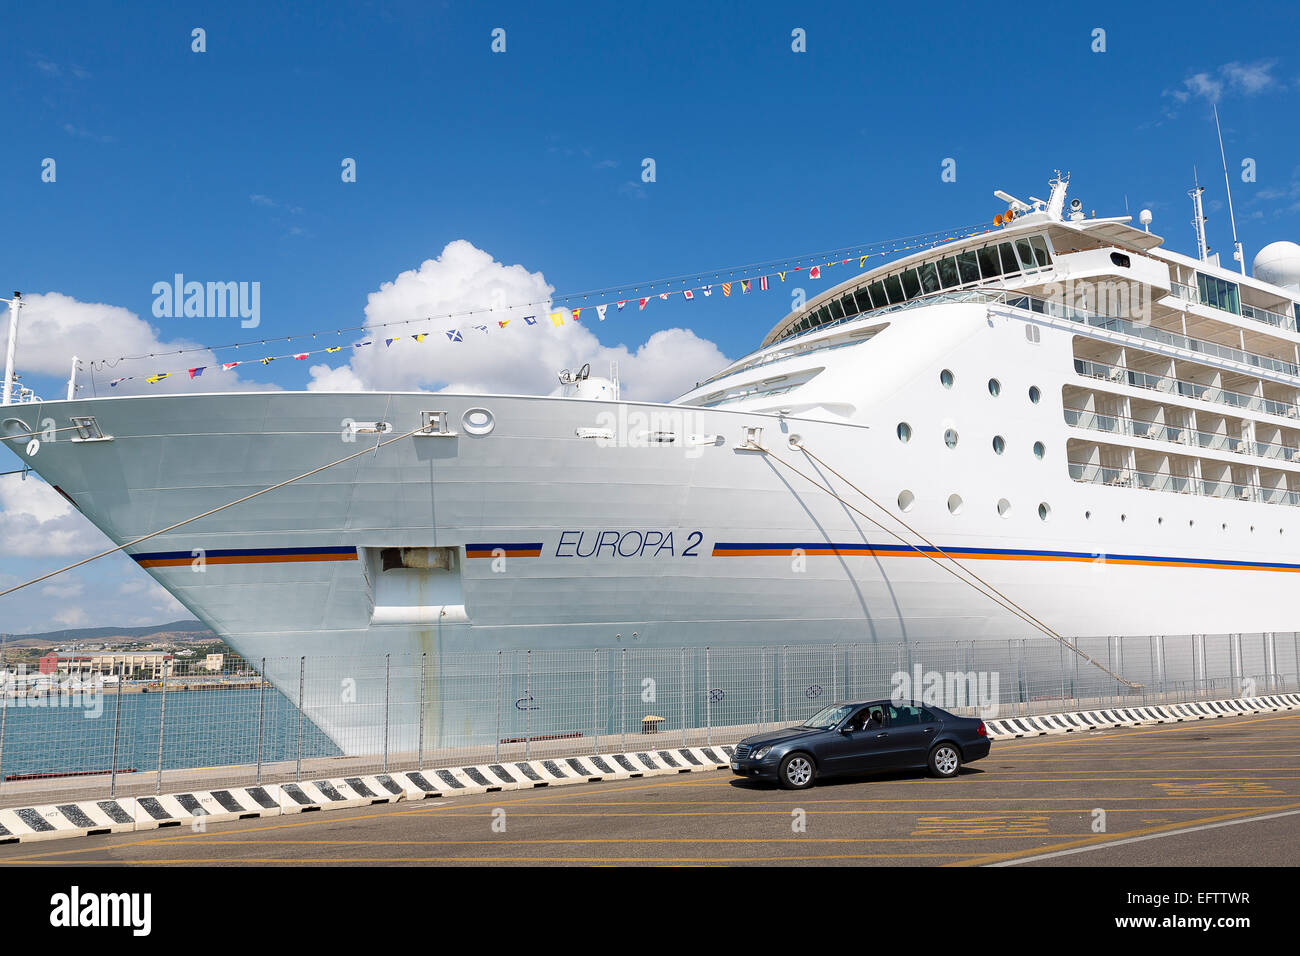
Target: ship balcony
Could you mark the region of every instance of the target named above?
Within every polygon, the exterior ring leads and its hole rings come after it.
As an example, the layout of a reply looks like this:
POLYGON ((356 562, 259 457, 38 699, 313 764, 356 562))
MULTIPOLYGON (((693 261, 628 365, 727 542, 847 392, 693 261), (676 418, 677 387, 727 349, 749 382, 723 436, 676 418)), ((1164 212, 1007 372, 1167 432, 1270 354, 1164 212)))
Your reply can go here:
POLYGON ((1121 467, 1107 467, 1089 463, 1069 462, 1070 477, 1077 482, 1095 484, 1118 488, 1159 491, 1279 505, 1300 506, 1300 492, 1281 487, 1271 487, 1227 480, 1209 480, 1166 473, 1156 473, 1121 467))
POLYGON ((1162 376, 1076 358, 1074 362, 1077 374, 1114 384, 1125 385, 1216 404, 1220 404, 1281 417, 1300 419, 1300 405, 1234 391, 1168 376, 1162 376))
POLYGON ((1281 461, 1300 461, 1300 448, 1280 443, 1254 441, 1222 433, 1193 430, 1183 426, 1130 418, 1112 414, 1101 414, 1085 409, 1066 407, 1064 411, 1066 424, 1079 428, 1105 432, 1124 437, 1169 443, 1226 453, 1258 457, 1281 461))

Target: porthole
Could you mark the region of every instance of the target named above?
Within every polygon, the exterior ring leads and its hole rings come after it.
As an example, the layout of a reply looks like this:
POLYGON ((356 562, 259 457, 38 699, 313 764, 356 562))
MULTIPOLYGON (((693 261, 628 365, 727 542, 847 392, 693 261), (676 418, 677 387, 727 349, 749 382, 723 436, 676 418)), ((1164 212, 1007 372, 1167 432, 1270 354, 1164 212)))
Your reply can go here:
POLYGON ((948 428, 944 434, 944 442, 950 449, 955 448, 958 443, 958 434, 955 429, 948 428))
POLYGON ((1084 514, 1085 520, 1090 520, 1092 516, 1091 510, 1086 510, 1084 514))
POLYGON ((1227 532, 1228 528, 1228 527, 1227 523, 1222 523, 1221 526, 1221 531, 1227 532))
POLYGON ((1041 502, 1038 507, 1038 514, 1041 520, 1045 521, 1049 518, 1051 511, 1050 507, 1046 502, 1041 502))
POLYGON ((1031 403, 1035 404, 1039 403, 1041 396, 1041 390, 1036 386, 1031 386, 1028 393, 1031 403))
POLYGON ((954 383, 954 376, 951 370, 945 369, 941 371, 940 378, 941 384, 946 388, 951 388, 954 383))
POLYGON ((904 490, 898 494, 897 502, 899 510, 903 512, 909 512, 913 507, 915 500, 913 493, 908 490, 904 490))
POLYGON ((1188 524, 1189 528, 1194 526, 1195 522, 1191 519, 1189 519, 1188 524))
POLYGON ((1007 499, 1003 498, 998 501, 997 506, 997 512, 1001 517, 1006 518, 1011 510, 1011 504, 1007 499))
POLYGON ((1249 529, 1250 533, 1254 533, 1255 531, 1255 526, 1250 524, 1249 529))
POLYGON ((1159 525, 1163 525, 1163 517, 1157 517, 1157 524, 1159 525))
POLYGON ((896 431, 898 439, 903 443, 909 442, 912 436, 912 429, 909 423, 904 422, 900 422, 897 427, 896 431))
POLYGON ((995 378, 991 378, 988 383, 988 389, 991 396, 996 397, 1000 394, 1001 388, 1001 384, 999 380, 995 378))
POLYGON ((995 453, 1001 455, 1005 449, 1005 439, 999 435, 993 437, 992 446, 995 453))
POLYGON ((1033 444, 1033 452, 1035 457, 1040 460, 1044 458, 1045 452, 1045 445, 1040 441, 1033 444))
POLYGON ((1127 517, 1126 514, 1121 514, 1120 517, 1121 523, 1126 522, 1127 517))
POLYGON ((958 494, 953 494, 948 497, 947 504, 948 509, 951 514, 957 514, 961 511, 963 504, 962 498, 958 494))

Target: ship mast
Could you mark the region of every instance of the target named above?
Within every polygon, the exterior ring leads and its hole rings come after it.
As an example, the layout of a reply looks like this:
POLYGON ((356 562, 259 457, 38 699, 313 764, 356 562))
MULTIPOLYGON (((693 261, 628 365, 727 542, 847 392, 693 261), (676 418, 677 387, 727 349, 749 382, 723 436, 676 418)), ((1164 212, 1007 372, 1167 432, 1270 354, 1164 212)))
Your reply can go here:
POLYGON ((1217 103, 1214 107, 1214 113, 1219 142, 1224 174, 1233 240, 1234 250, 1233 256, 1239 263, 1241 274, 1245 276, 1244 252, 1242 244, 1238 239, 1235 223, 1235 216, 1232 203, 1230 182, 1217 110, 1217 103))
POLYGON ((1188 196, 1193 199, 1194 215, 1193 223, 1196 235, 1198 258, 1201 262, 1207 260, 1209 256, 1209 251, 1206 241, 1204 225, 1206 219, 1203 213, 1202 198, 1204 187, 1199 186, 1198 174, 1194 165, 1194 188, 1188 191, 1188 196))
POLYGON ((23 304, 20 292, 14 291, 12 299, 0 299, 9 304, 9 333, 3 383, 3 392, 0 398, 0 405, 10 405, 11 401, 15 376, 15 362, 19 320, 19 314, 23 304))

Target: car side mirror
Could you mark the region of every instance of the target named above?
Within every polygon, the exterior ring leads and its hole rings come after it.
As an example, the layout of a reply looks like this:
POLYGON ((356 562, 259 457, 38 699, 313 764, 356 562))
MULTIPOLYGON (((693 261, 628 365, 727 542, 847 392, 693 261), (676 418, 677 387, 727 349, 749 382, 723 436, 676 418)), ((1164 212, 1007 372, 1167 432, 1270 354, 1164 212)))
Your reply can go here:
POLYGON ((850 724, 846 724, 840 728, 840 733, 846 735, 851 733, 854 731, 854 727, 850 724))

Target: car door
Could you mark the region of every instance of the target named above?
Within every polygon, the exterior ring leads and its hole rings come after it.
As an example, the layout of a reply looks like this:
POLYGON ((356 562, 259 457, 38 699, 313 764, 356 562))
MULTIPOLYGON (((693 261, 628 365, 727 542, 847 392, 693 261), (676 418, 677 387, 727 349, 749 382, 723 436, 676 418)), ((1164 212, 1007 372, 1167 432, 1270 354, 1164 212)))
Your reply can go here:
POLYGON ((858 708, 838 729, 828 732, 827 739, 818 747, 820 760, 823 770, 828 773, 850 773, 862 770, 864 754, 868 748, 867 743, 868 735, 874 732, 860 729, 869 707, 858 708))
POLYGON ((938 723, 931 712, 914 704, 891 704, 885 706, 889 716, 889 735, 883 756, 887 766, 895 768, 916 766, 925 764, 931 744, 937 731, 938 723))

